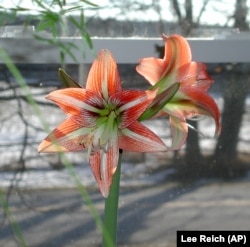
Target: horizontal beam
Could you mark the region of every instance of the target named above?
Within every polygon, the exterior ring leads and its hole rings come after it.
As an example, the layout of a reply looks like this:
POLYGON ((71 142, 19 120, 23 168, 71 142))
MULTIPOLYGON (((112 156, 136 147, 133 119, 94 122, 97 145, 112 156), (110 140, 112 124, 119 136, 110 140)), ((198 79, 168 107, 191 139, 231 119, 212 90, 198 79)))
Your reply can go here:
MULTIPOLYGON (((62 38, 58 40, 66 46, 72 44, 73 44, 72 53, 76 60, 75 62, 68 54, 65 59, 65 62, 69 64, 87 64, 92 62, 97 52, 102 49, 109 49, 113 54, 118 63, 125 63, 136 64, 140 58, 153 56, 157 58, 158 54, 155 49, 155 45, 163 45, 162 39, 146 38, 94 38, 92 39, 94 50, 90 50, 81 38, 62 38)), ((187 39, 190 44, 193 56, 193 60, 205 62, 207 63, 250 62, 250 39, 249 38, 237 39, 207 39, 197 38, 187 39)), ((53 63, 60 63, 60 49, 58 45, 49 44, 43 41, 40 41, 33 38, 0 38, 0 47, 4 49, 12 59, 14 63, 46 64, 53 63)), ((5 63, 2 59, 0 53, 0 63, 5 63)))

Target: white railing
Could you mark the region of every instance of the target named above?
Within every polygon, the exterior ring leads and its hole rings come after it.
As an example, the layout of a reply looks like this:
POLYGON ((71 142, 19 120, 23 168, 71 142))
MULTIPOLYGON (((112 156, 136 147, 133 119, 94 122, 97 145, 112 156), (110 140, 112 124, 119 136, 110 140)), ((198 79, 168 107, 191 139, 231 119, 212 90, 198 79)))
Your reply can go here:
MULTIPOLYGON (((224 39, 204 38, 194 38, 188 39, 190 44, 193 56, 193 60, 208 63, 217 63, 230 62, 234 63, 239 62, 250 62, 250 35, 246 35, 242 37, 228 37, 224 39)), ((33 64, 56 63, 60 63, 60 50, 58 46, 48 44, 32 38, 0 38, 0 45, 9 55, 15 63, 29 63, 33 64)), ((155 50, 155 45, 163 45, 163 42, 161 38, 94 38, 92 39, 95 52, 107 48, 113 53, 118 63, 138 63, 138 60, 143 57, 158 56, 155 50)), ((71 43, 79 49, 71 49, 72 52, 79 64, 92 63, 95 54, 88 48, 87 43, 84 47, 83 42, 80 38, 61 38, 60 41, 65 44, 71 43), (85 50, 85 56, 81 55, 85 50)), ((70 56, 66 56, 65 63, 71 64, 76 63, 70 56)), ((0 57, 0 63, 4 63, 3 62, 0 57)))

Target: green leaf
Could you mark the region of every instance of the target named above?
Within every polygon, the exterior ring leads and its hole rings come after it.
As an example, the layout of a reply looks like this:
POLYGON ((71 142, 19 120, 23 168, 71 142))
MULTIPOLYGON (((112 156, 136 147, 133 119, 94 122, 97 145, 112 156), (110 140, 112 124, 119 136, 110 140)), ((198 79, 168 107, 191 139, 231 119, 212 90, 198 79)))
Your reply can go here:
POLYGON ((36 28, 37 31, 41 31, 51 28, 49 29, 53 29, 60 20, 60 15, 51 11, 40 11, 40 14, 42 17, 36 28))
POLYGON ((66 55, 69 55, 76 64, 78 63, 78 61, 73 52, 72 51, 73 49, 78 50, 79 48, 74 43, 70 43, 56 42, 56 43, 59 47, 61 51, 62 52, 66 55))
POLYGON ((63 83, 64 87, 82 88, 82 86, 67 74, 63 69, 59 68, 58 73, 60 78, 63 83))
POLYGON ((93 49, 93 44, 90 36, 86 31, 84 38, 85 36, 85 39, 87 43, 88 44, 90 49, 93 49))
POLYGON ((144 112, 140 117, 138 120, 141 121, 143 121, 151 118, 157 114, 172 98, 175 95, 179 88, 180 84, 181 83, 175 83, 164 91, 156 96, 152 103, 150 105, 144 112))
POLYGON ((87 0, 80 0, 80 1, 85 3, 94 7, 98 7, 98 5, 91 2, 87 0))
POLYGON ((39 7, 44 10, 49 11, 50 11, 49 8, 49 7, 46 2, 39 0, 33 0, 33 2, 35 2, 38 6, 39 7))

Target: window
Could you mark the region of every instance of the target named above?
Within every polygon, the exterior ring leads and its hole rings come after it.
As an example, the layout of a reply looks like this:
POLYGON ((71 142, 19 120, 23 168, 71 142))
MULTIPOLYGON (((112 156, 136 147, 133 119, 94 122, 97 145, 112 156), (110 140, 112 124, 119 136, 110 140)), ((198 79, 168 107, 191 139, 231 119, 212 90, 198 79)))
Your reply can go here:
MULTIPOLYGON (((61 86, 57 73, 58 67, 65 66, 67 72, 74 78, 83 84, 96 52, 104 48, 110 49, 117 60, 124 87, 135 88, 144 88, 147 82, 135 72, 135 67, 141 57, 158 56, 163 43, 160 37, 162 30, 171 33, 176 31, 188 37, 193 55, 193 60, 206 62, 209 73, 216 80, 209 92, 219 105, 222 116, 222 132, 218 138, 213 138, 213 122, 207 117, 190 122, 189 138, 185 146, 179 151, 156 154, 125 153, 123 158, 118 229, 118 243, 122 246, 176 246, 176 230, 248 230, 250 216, 248 192, 250 183, 249 178, 250 138, 249 134, 250 108, 249 92, 250 86, 250 52, 249 48, 250 36, 245 24, 249 25, 249 15, 245 12, 245 23, 238 24, 237 19, 225 17, 209 26, 204 16, 210 15, 221 9, 225 16, 233 11, 237 14, 244 4, 249 7, 249 1, 235 1, 224 11, 219 1, 201 1, 207 9, 202 12, 202 6, 193 5, 193 13, 185 4, 193 1, 175 1, 177 6, 168 5, 172 10, 171 23, 166 23, 165 19, 167 15, 160 5, 161 1, 135 1, 132 7, 129 1, 108 1, 105 6, 114 6, 119 21, 105 17, 105 13, 99 12, 99 18, 104 18, 102 22, 98 18, 92 21, 90 13, 86 19, 87 23, 86 30, 90 33, 94 50, 88 49, 88 42, 83 43, 79 36, 69 37, 62 37, 52 44, 32 37, 5 37, 3 29, 0 39, 0 46, 13 60, 26 83, 22 86, 8 69, 2 55, 0 61, 0 158, 0 187, 8 204, 12 217, 2 211, 0 228, 1 234, 0 245, 18 246, 11 228, 11 219, 16 221, 28 246, 100 246, 101 237, 86 202, 81 196, 69 172, 64 166, 60 156, 56 154, 37 154, 37 146, 46 134, 36 111, 29 101, 29 95, 38 104, 39 112, 48 123, 50 130, 66 117, 58 108, 43 98, 47 93, 61 86), (133 13, 145 13, 158 16, 149 23, 131 18, 126 22, 127 9, 134 7, 133 13), (216 2, 217 11, 211 7, 210 2, 216 2), (72 53, 64 52, 72 46, 72 53)), ((67 154, 66 156, 72 163, 82 183, 86 188, 96 209, 102 217, 104 201, 96 187, 85 152, 67 154)), ((167 119, 146 121, 148 125, 168 143, 170 132, 167 119)))

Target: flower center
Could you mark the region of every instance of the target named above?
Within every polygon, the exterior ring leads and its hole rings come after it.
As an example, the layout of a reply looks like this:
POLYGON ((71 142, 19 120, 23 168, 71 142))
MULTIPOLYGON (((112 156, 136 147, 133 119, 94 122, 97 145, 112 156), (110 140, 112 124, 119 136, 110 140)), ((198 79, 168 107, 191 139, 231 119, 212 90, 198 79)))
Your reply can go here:
POLYGON ((118 118, 118 114, 115 106, 111 105, 99 111, 99 117, 97 120, 96 124, 92 129, 87 137, 83 142, 84 145, 89 147, 88 148, 88 152, 89 154, 93 154, 99 150, 99 149, 103 149, 106 153, 111 145, 116 145, 118 134, 118 126, 119 122, 118 118))

